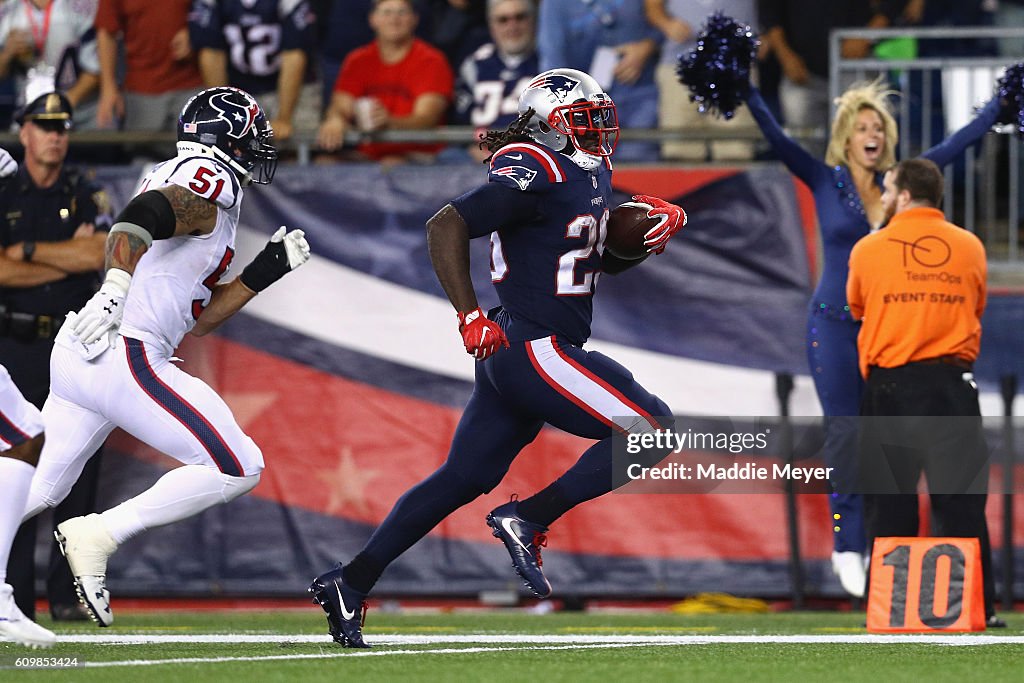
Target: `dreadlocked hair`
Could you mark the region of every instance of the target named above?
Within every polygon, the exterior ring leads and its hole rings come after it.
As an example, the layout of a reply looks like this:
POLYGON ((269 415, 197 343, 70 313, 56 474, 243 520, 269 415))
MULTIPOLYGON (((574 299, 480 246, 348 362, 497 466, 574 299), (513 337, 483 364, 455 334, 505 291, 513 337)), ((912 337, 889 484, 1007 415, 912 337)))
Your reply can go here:
POLYGON ((485 134, 481 135, 478 145, 481 149, 486 149, 491 152, 491 156, 484 160, 484 163, 488 163, 495 152, 506 145, 517 142, 533 142, 532 138, 527 133, 529 120, 535 113, 534 108, 529 108, 507 126, 504 131, 488 130, 485 134))

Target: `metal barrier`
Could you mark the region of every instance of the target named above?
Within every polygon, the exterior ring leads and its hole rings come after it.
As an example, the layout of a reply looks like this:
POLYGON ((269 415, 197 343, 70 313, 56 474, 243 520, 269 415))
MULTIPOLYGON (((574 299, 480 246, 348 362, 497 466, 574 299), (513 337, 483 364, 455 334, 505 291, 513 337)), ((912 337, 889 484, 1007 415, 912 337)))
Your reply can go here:
MULTIPOLYGON (((984 103, 993 96, 996 80, 1012 61, 1006 57, 929 57, 906 59, 847 59, 840 54, 843 39, 864 39, 875 41, 898 38, 911 38, 919 41, 1012 38, 1024 37, 1024 28, 971 28, 844 29, 832 31, 830 39, 830 94, 833 102, 849 83, 883 74, 895 89, 903 93, 897 114, 900 133, 898 157, 906 159, 920 153, 968 122, 973 117, 973 108, 984 103), (940 135, 935 135, 936 114, 940 114, 944 129, 940 135), (939 88, 943 98, 938 112, 933 108, 939 88)), ((944 169, 946 184, 944 209, 948 218, 979 235, 985 243, 991 269, 1020 271, 1022 266, 1018 234, 1021 221, 1021 141, 1011 126, 998 126, 995 135, 987 135, 979 148, 968 149, 961 160, 944 169)))

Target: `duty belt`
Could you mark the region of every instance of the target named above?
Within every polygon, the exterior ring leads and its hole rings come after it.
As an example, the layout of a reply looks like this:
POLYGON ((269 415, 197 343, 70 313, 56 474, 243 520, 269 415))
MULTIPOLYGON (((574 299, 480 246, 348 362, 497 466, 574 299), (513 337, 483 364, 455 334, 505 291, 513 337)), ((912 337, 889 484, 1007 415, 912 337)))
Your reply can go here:
POLYGON ((38 315, 34 314, 12 311, 0 305, 0 337, 10 337, 22 341, 49 340, 54 338, 65 320, 65 316, 38 315))

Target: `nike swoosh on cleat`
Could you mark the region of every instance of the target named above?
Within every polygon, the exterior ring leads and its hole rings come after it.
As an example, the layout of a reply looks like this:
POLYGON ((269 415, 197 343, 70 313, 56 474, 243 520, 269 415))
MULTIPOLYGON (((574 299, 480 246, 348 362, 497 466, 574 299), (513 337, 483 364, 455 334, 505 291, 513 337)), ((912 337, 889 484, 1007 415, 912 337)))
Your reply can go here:
POLYGON ((340 591, 340 587, 335 582, 335 585, 341 607, 341 611, 343 619, 348 620, 352 620, 355 616, 355 611, 348 611, 346 607, 345 602, 340 591))
POLYGON ((502 520, 501 524, 505 531, 510 534, 521 547, 528 552, 530 552, 528 548, 519 538, 515 531, 511 527, 513 520, 510 518, 506 518, 502 520))

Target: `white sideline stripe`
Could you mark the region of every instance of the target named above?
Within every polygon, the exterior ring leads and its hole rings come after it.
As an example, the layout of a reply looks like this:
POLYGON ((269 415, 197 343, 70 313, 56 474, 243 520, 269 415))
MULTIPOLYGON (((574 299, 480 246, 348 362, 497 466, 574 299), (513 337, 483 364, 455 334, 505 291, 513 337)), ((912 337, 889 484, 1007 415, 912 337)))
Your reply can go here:
MULTIPOLYGON (((454 310, 446 300, 377 278, 313 255, 307 265, 288 275, 287 286, 270 287, 246 305, 244 313, 314 339, 429 372, 470 382, 474 379, 474 360, 466 354, 458 335, 454 310)), ((675 413, 701 415, 776 415, 777 406, 773 373, 677 357, 592 339, 585 348, 601 351, 629 368, 644 387, 664 400, 675 413)), ((821 415, 809 376, 798 376, 790 415, 821 415)), ((247 263, 262 249, 268 236, 242 227, 238 229, 235 263, 247 263)))
MULTIPOLYGON (((600 645, 673 645, 765 643, 790 644, 873 644, 918 643, 950 645, 965 645, 1024 644, 1024 636, 1002 636, 959 634, 856 634, 834 635, 627 635, 559 634, 379 634, 374 633, 367 636, 372 645, 377 645, 510 644, 600 645)), ((328 635, 241 634, 211 635, 207 634, 115 635, 74 634, 57 636, 60 643, 132 645, 186 643, 209 644, 280 643, 305 644, 325 644, 333 642, 328 635)))
POLYGON ((447 648, 424 650, 353 650, 341 653, 278 655, 239 657, 182 658, 155 660, 131 660, 100 662, 86 662, 83 667, 92 668, 208 663, 266 661, 310 660, 399 655, 445 654, 473 654, 490 652, 513 651, 518 652, 525 651, 602 649, 661 646, 656 644, 626 643, 613 644, 522 647, 501 647, 447 648))

